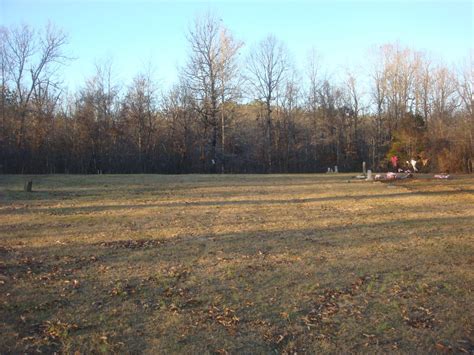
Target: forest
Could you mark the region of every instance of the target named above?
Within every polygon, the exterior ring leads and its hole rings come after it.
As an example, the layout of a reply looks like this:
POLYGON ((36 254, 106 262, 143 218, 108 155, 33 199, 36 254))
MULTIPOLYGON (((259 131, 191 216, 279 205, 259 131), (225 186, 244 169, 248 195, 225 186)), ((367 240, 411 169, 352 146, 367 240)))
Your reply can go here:
POLYGON ((423 172, 455 172, 472 173, 473 139, 474 130, 472 80, 473 69, 471 57, 457 67, 450 66, 424 52, 395 43, 380 44, 372 50, 363 70, 342 70, 337 76, 327 74, 320 64, 317 53, 308 56, 305 68, 296 68, 287 44, 271 34, 253 44, 244 44, 216 17, 209 15, 194 20, 186 35, 187 57, 174 86, 164 89, 148 70, 139 71, 130 83, 121 83, 114 79, 113 66, 108 62, 96 65, 95 73, 82 84, 77 92, 70 92, 62 83, 62 74, 73 59, 67 52, 68 35, 50 23, 41 30, 24 25, 0 28, 0 173, 83 174, 138 173, 180 174, 185 173, 283 173, 324 172, 337 165, 340 171, 359 171, 364 160, 369 169, 386 171, 391 157, 395 155, 403 162, 415 158, 423 172))

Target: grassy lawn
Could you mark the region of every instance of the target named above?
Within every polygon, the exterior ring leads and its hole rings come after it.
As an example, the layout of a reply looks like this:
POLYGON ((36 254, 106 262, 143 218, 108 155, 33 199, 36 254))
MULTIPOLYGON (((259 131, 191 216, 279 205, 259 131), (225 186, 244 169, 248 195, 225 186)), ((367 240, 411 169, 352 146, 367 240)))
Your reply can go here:
POLYGON ((0 353, 38 352, 221 353, 408 352, 412 353, 441 351, 474 352, 474 176, 459 176, 447 181, 418 178, 393 184, 354 181, 349 174, 332 175, 293 175, 161 176, 155 175, 33 176, 33 193, 22 192, 24 176, 0 176, 0 353))

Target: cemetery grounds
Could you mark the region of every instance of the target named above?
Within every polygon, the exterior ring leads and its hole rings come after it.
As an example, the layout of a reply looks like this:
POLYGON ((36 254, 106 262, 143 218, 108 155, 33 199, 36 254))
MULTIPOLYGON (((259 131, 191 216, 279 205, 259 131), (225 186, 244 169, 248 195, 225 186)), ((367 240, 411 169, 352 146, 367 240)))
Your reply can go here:
POLYGON ((0 353, 40 352, 83 353, 221 353, 416 352, 443 352, 474 353, 474 177, 458 174, 451 180, 435 180, 419 174, 415 179, 388 183, 356 181, 351 174, 299 174, 295 175, 198 175, 166 176, 159 175, 33 176, 0 175, 0 353), (23 182, 28 178, 33 179, 33 193, 23 192, 23 182))

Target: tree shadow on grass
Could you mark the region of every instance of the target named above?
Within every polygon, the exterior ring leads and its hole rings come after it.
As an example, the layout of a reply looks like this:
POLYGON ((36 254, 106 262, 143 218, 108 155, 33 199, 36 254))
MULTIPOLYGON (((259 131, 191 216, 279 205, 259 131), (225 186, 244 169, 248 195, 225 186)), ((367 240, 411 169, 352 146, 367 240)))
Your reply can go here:
MULTIPOLYGON (((11 330, 0 343, 0 350, 7 352, 22 352, 30 345, 30 350, 54 351, 63 350, 61 341, 70 342, 72 348, 93 351, 105 345, 109 351, 140 352, 150 349, 150 338, 168 337, 166 343, 176 349, 207 349, 215 352, 223 343, 240 350, 245 341, 254 341, 257 347, 268 350, 275 346, 262 338, 255 338, 249 329, 242 333, 233 333, 240 323, 232 317, 249 316, 247 311, 226 309, 237 302, 229 288, 236 283, 244 288, 247 282, 254 282, 246 297, 262 308, 263 324, 274 324, 282 328, 283 321, 276 321, 278 306, 274 310, 264 303, 271 297, 274 282, 290 288, 290 273, 304 272, 297 258, 287 259, 288 255, 312 255, 307 261, 314 268, 328 270, 325 259, 317 257, 322 251, 336 256, 341 249, 349 252, 354 248, 364 248, 376 244, 383 253, 385 243, 403 242, 411 237, 406 232, 407 228, 420 233, 427 226, 433 227, 420 236, 426 240, 445 236, 441 227, 446 225, 455 236, 457 227, 463 228, 471 222, 470 217, 447 217, 443 218, 424 218, 317 228, 271 231, 264 230, 248 232, 186 236, 166 240, 146 239, 119 241, 108 240, 89 244, 77 243, 40 247, 2 248, 1 274, 5 283, 0 286, 1 295, 10 294, 0 309, 1 320, 11 330), (44 333, 47 326, 56 327, 66 333, 65 339, 54 339, 54 333, 44 333), (178 334, 185 334, 185 339, 194 339, 195 345, 183 341, 178 334), (40 342, 46 337, 49 343, 40 342)), ((273 330, 272 326, 260 326, 262 331, 273 330)), ((350 271, 348 264, 340 270, 350 271)), ((372 260, 358 261, 368 263, 372 260)))
POLYGON ((224 199, 205 201, 194 201, 168 202, 165 200, 159 203, 129 204, 99 205, 75 207, 63 207, 59 208, 49 207, 32 207, 16 209, 12 210, 8 209, 0 210, 0 214, 7 214, 44 213, 63 215, 86 214, 97 212, 110 211, 126 209, 158 208, 189 207, 208 207, 250 205, 278 205, 299 204, 340 201, 354 201, 358 202, 385 199, 388 201, 395 198, 429 197, 457 196, 466 194, 470 195, 474 194, 474 189, 463 189, 451 191, 412 191, 396 193, 361 195, 348 195, 306 198, 284 199, 254 199, 228 200, 224 199))

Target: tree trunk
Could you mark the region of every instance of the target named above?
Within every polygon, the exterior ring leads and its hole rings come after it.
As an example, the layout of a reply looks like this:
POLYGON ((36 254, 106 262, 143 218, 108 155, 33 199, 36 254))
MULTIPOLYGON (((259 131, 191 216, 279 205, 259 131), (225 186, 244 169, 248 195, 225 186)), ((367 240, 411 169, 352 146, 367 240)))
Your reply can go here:
MULTIPOLYGON (((221 173, 224 174, 225 172, 225 123, 224 108, 224 104, 223 105, 221 112, 221 144, 222 154, 221 169, 221 173)), ((224 102, 224 98, 222 98, 222 102, 224 103, 224 102)))
POLYGON ((24 191, 27 192, 32 192, 32 186, 33 182, 30 180, 28 181, 26 181, 24 185, 24 191))
POLYGON ((266 106, 267 112, 266 122, 267 136, 267 167, 267 171, 268 173, 272 173, 272 158, 273 144, 272 125, 271 114, 272 110, 271 109, 270 103, 268 100, 266 106))

